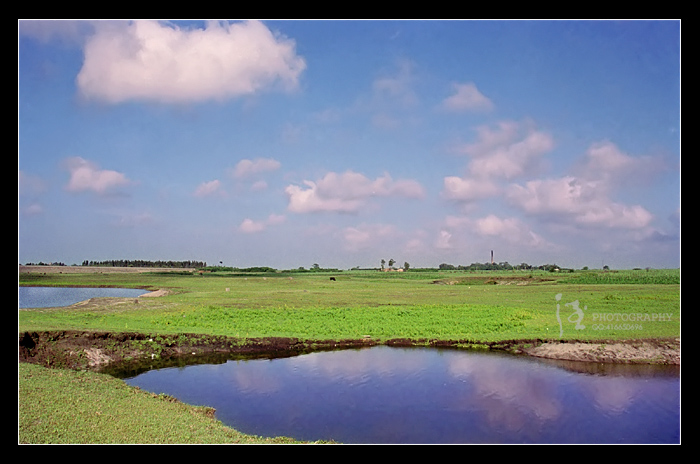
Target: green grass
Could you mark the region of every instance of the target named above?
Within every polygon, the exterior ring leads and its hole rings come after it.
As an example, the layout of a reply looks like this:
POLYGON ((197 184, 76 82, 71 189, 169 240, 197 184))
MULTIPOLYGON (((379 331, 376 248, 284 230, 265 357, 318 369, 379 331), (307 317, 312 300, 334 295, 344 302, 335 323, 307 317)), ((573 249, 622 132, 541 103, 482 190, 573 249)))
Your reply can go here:
POLYGON ((655 269, 645 270, 640 269, 636 270, 616 271, 591 271, 578 273, 568 278, 561 279, 561 283, 594 284, 629 284, 633 285, 646 284, 680 284, 680 271, 677 269, 655 269))
POLYGON ((120 380, 104 374, 47 368, 22 362, 19 366, 18 442, 22 444, 133 444, 137 443, 166 444, 295 443, 290 437, 266 438, 242 434, 226 426, 212 417, 210 408, 193 406, 179 402, 166 395, 155 395, 130 386, 120 380))
POLYGON ((305 339, 337 339, 360 338, 366 335, 379 339, 401 338, 468 339, 484 341, 535 338, 559 338, 560 327, 556 317, 556 304, 560 304, 563 338, 589 339, 675 337, 680 334, 680 297, 679 270, 672 271, 624 271, 609 274, 617 281, 611 282, 590 271, 570 274, 515 272, 417 272, 413 273, 347 272, 338 274, 254 275, 246 277, 221 274, 198 276, 133 274, 81 275, 54 275, 43 278, 20 276, 20 284, 142 286, 171 289, 173 294, 158 298, 141 298, 137 304, 130 300, 126 303, 19 311, 19 330, 55 330, 59 329, 129 331, 152 333, 202 333, 235 337, 295 337, 305 339), (584 313, 583 324, 591 323, 594 312, 627 315, 671 313, 671 320, 646 322, 639 327, 616 327, 576 330, 567 320, 574 310, 566 304, 577 300, 584 313), (653 283, 644 283, 647 274, 653 278, 653 283), (561 301, 554 300, 561 293, 561 301))

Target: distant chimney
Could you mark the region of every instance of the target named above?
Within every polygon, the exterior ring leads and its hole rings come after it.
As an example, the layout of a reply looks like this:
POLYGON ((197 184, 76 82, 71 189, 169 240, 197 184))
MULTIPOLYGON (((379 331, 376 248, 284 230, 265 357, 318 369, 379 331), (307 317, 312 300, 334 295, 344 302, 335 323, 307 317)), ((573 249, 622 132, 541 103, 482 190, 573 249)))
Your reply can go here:
POLYGON ((495 263, 494 262, 493 254, 493 250, 491 250, 491 264, 495 263))

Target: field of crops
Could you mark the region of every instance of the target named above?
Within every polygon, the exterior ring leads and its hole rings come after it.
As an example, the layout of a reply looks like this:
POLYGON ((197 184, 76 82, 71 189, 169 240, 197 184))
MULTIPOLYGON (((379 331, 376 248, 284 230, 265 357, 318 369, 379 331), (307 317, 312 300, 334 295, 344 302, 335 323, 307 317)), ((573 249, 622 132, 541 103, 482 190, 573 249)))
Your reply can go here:
POLYGON ((680 270, 676 269, 650 270, 635 269, 637 270, 615 271, 592 271, 577 273, 573 276, 561 280, 562 283, 595 284, 680 284, 680 270))

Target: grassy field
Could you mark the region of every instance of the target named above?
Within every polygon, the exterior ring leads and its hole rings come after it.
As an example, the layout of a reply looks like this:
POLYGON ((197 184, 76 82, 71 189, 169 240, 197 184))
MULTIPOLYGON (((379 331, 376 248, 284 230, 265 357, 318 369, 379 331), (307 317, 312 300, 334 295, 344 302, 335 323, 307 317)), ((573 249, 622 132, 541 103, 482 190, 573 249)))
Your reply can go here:
POLYGON ((540 338, 597 339, 674 337, 680 334, 680 270, 643 271, 553 273, 549 272, 424 272, 392 273, 351 271, 335 274, 297 274, 269 273, 244 276, 227 274, 70 274, 20 275, 20 285, 97 286, 145 287, 171 290, 170 295, 110 304, 101 303, 63 308, 19 311, 19 331, 61 329, 127 331, 154 333, 201 333, 239 337, 293 337, 305 339, 344 339, 368 336, 380 340, 399 338, 469 339, 487 341, 540 338), (612 324, 601 325, 601 315, 606 315, 612 324), (585 329, 575 329, 576 318, 585 329), (575 315, 575 300, 582 313, 575 315))
MULTIPOLYGON (((396 338, 486 341, 522 339, 558 339, 599 340, 680 337, 680 270, 629 271, 614 272, 588 271, 557 273, 540 271, 430 272, 385 273, 365 271, 348 271, 337 273, 271 273, 238 275, 223 273, 20 273, 19 285, 60 286, 110 286, 170 290, 168 295, 156 298, 104 299, 65 308, 45 308, 18 311, 18 331, 74 330, 154 333, 159 334, 195 333, 239 337, 292 337, 309 340, 354 339, 369 336, 380 341, 396 338)), ((248 437, 220 424, 203 409, 185 405, 166 397, 147 394, 104 374, 71 371, 21 364, 18 369, 19 389, 19 443, 290 443, 287 438, 248 437)))

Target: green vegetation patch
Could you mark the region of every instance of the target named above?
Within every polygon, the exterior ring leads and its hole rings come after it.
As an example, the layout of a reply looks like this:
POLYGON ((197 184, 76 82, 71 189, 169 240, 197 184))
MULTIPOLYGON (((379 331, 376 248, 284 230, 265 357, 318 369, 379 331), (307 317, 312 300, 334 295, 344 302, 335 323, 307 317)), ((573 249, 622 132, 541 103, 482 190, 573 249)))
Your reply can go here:
POLYGON ((623 284, 634 285, 643 285, 647 284, 656 285, 667 285, 680 284, 680 269, 634 269, 636 270, 613 271, 591 271, 578 273, 565 278, 560 281, 562 283, 598 285, 600 284, 611 285, 623 284))
MULTIPOLYGON (((144 286, 171 290, 167 296, 135 299, 101 299, 64 308, 43 308, 19 311, 19 330, 81 330, 175 334, 196 333, 242 338, 253 337, 292 337, 307 340, 354 339, 366 336, 381 340, 396 338, 493 341, 520 338, 558 338, 561 330, 563 338, 636 338, 675 337, 680 335, 680 285, 665 283, 644 283, 643 278, 653 277, 655 282, 672 282, 679 277, 679 270, 659 271, 640 270, 604 273, 618 280, 613 283, 604 282, 594 270, 562 274, 539 271, 488 271, 477 273, 468 271, 391 273, 354 271, 341 274, 323 273, 266 276, 161 276, 134 274, 45 276, 53 284, 97 284, 106 282, 115 286, 144 286), (593 327, 594 314, 610 313, 620 321, 628 322, 631 314, 671 314, 670 319, 645 321, 633 327, 616 324, 593 327), (574 308, 566 303, 579 302, 586 330, 573 330, 574 308), (559 303, 561 326, 555 315, 559 303), (554 300, 559 293, 562 301, 554 300)), ((20 283, 42 284, 43 280, 20 275, 20 283)))

